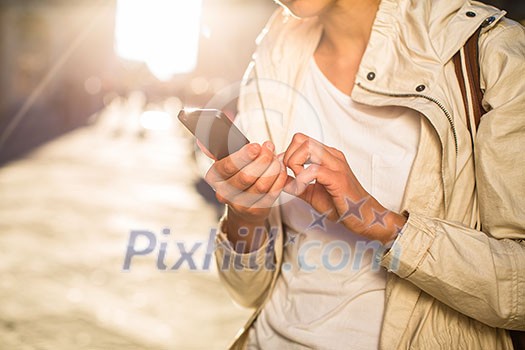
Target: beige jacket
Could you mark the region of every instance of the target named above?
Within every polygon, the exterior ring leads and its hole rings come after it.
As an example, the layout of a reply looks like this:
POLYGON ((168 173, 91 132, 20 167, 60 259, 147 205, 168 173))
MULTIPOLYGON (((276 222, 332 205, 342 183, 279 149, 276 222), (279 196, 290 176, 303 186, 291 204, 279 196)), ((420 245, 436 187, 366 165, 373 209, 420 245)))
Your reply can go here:
MULTIPOLYGON (((382 257, 381 264, 388 270, 385 311, 379 349, 513 349, 506 329, 525 330, 525 31, 520 25, 504 18, 504 12, 480 3, 461 0, 383 0, 378 11, 369 44, 358 72, 351 99, 369 105, 399 105, 417 110, 422 114, 420 144, 408 182, 402 208, 410 214, 405 230, 391 250, 382 257), (483 117, 472 148, 461 95, 451 59, 475 30, 486 22, 480 40, 481 85, 484 91, 484 107, 488 111, 483 117)), ((252 142, 262 142, 270 138, 265 128, 257 89, 261 95, 271 131, 278 152, 285 150, 292 136, 287 131, 299 97, 293 90, 301 87, 304 72, 320 38, 322 28, 316 19, 299 20, 279 10, 271 19, 258 40, 258 49, 246 76, 239 103, 239 122, 252 142)), ((227 248, 218 248, 216 253, 221 279, 235 301, 244 306, 255 308, 255 312, 240 333, 232 348, 242 349, 250 326, 268 299, 279 273, 283 248, 282 222, 277 205, 270 214, 270 226, 277 228, 275 239, 256 252, 256 261, 262 266, 266 249, 274 250, 277 269, 273 271, 264 268, 254 269, 248 266, 248 255, 238 255, 227 248), (220 269, 228 259, 237 263, 229 269, 220 269)), ((216 242, 224 247, 227 237, 220 231, 216 242)))

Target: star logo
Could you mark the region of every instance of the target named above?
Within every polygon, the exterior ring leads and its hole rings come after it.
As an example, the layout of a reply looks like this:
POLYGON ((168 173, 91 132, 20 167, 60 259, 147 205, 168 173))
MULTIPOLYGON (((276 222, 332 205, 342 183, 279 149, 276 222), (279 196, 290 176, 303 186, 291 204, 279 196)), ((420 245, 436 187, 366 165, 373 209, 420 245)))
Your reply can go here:
POLYGON ((296 239, 298 235, 299 234, 295 234, 287 233, 286 236, 286 241, 284 245, 285 247, 289 245, 294 245, 296 243, 296 239))
POLYGON ((347 197, 345 199, 347 206, 347 210, 341 216, 338 221, 338 222, 342 222, 343 221, 347 218, 351 216, 355 216, 358 219, 362 221, 362 218, 361 209, 364 204, 367 200, 367 198, 362 199, 358 202, 354 202, 350 199, 347 197))
POLYGON ((308 227, 307 230, 312 229, 318 227, 324 230, 326 230, 325 220, 326 220, 331 211, 331 210, 328 211, 322 214, 320 214, 316 211, 312 209, 311 212, 313 220, 308 227))
POLYGON ((374 218, 372 222, 371 222, 369 226, 374 226, 372 225, 377 224, 383 227, 386 227, 386 225, 384 221, 386 214, 390 211, 386 210, 383 212, 382 213, 377 211, 374 209, 373 208, 374 218))

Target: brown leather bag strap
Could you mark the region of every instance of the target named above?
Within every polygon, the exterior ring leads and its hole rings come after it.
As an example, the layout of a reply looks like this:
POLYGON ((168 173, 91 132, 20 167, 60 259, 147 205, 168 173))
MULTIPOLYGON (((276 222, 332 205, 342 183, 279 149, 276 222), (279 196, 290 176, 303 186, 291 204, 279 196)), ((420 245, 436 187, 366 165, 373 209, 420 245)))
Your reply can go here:
MULTIPOLYGON (((476 132, 477 131, 482 115, 486 112, 482 105, 483 93, 480 86, 479 50, 478 45, 479 37, 482 27, 480 27, 468 40, 462 50, 464 53, 465 69, 467 74, 468 80, 466 80, 463 72, 461 54, 461 50, 454 55, 453 60, 456 74, 462 95, 467 118, 467 126, 472 136, 470 112, 467 94, 467 83, 472 100, 474 127, 476 132)), ((513 344, 515 350, 520 350, 525 349, 525 332, 521 331, 509 331, 513 344)))
POLYGON ((479 53, 478 42, 482 27, 479 27, 476 31, 468 40, 462 49, 454 55, 453 60, 456 74, 462 95, 467 118, 467 127, 472 134, 472 130, 469 103, 467 95, 467 89, 468 87, 472 101, 474 127, 474 131, 478 128, 481 118, 485 111, 482 105, 483 93, 481 90, 480 79, 479 53), (461 55, 461 51, 463 51, 465 65, 466 77, 463 72, 461 55))

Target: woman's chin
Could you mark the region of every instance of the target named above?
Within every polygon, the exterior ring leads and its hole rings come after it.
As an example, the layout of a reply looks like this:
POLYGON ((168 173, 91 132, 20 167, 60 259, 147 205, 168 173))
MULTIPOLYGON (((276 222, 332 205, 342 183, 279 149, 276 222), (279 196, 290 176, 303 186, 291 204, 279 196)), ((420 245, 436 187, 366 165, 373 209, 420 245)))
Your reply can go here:
POLYGON ((323 11, 330 2, 331 1, 325 0, 317 0, 313 1, 307 0, 280 0, 276 2, 286 9, 295 16, 301 18, 306 18, 313 17, 317 16, 323 12, 323 11))

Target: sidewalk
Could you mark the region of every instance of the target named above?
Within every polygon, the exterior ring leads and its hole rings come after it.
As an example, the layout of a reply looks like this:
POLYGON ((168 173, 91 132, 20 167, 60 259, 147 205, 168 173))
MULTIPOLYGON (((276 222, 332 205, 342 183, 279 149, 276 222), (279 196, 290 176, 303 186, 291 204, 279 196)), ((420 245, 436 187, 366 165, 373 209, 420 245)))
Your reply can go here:
POLYGON ((193 146, 177 124, 173 131, 153 132, 142 137, 136 119, 138 111, 132 104, 115 102, 101 113, 96 124, 74 132, 52 142, 24 158, 0 169, 0 345, 0 349, 112 349, 224 349, 250 312, 234 306, 219 282, 215 271, 190 271, 186 262, 176 271, 159 271, 156 267, 158 249, 147 256, 134 256, 129 273, 122 270, 130 230, 147 230, 168 243, 165 261, 169 268, 180 258, 175 241, 183 241, 189 250, 197 240, 207 242, 209 233, 215 224, 215 210, 195 192, 194 183, 198 177, 191 150, 193 146), (171 235, 163 239, 161 230, 169 227, 171 235))

